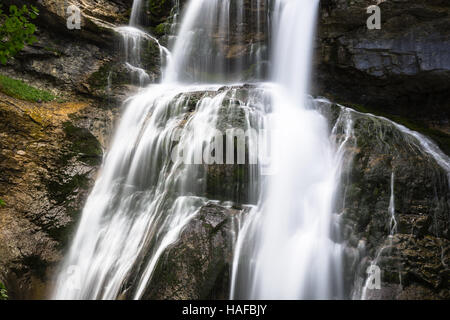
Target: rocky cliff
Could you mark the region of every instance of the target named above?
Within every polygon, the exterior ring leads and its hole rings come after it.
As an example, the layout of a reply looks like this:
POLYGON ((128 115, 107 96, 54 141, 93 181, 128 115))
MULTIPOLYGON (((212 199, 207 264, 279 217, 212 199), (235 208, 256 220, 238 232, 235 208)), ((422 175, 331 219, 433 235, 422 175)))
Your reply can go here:
POLYGON ((450 101, 450 49, 450 2, 443 0, 414 0, 410 1, 394 0, 379 1, 359 0, 348 1, 344 0, 322 0, 321 5, 320 22, 317 43, 317 85, 316 92, 348 104, 362 105, 378 113, 403 117, 412 120, 419 120, 422 126, 434 127, 447 134, 442 136, 442 145, 448 144, 450 101), (381 14, 381 29, 368 30, 366 21, 370 15, 366 11, 367 7, 378 3, 381 14))

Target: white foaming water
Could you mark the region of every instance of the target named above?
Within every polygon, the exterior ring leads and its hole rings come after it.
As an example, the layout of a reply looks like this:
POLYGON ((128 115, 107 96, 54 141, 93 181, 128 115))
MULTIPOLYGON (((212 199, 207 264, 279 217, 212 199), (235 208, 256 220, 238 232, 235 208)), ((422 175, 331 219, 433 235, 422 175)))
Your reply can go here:
POLYGON ((129 25, 132 26, 138 26, 140 23, 139 18, 140 20, 140 15, 142 11, 142 8, 143 4, 142 0, 134 0, 133 3, 130 18, 129 25))
POLYGON ((141 47, 144 40, 153 41, 157 44, 160 52, 161 63, 163 66, 170 62, 171 54, 168 49, 161 45, 158 40, 151 35, 135 27, 129 26, 121 26, 114 29, 122 36, 123 40, 125 56, 125 66, 129 69, 132 74, 136 75, 140 86, 142 87, 150 81, 150 77, 146 71, 142 68, 141 57, 141 47))
POLYGON ((239 237, 235 255, 231 298, 272 299, 294 299, 309 298, 316 299, 339 298, 341 294, 341 247, 330 239, 333 197, 339 179, 340 165, 340 154, 329 140, 327 122, 317 111, 308 109, 306 96, 308 85, 313 38, 319 1, 280 0, 275 2, 274 23, 276 38, 275 42, 274 79, 279 86, 273 93, 272 142, 276 159, 273 168, 273 175, 268 176, 263 199, 247 220, 239 237))
POLYGON ((150 77, 142 65, 141 60, 141 48, 144 40, 154 41, 158 46, 160 52, 161 66, 161 70, 168 62, 169 64, 171 55, 168 49, 161 45, 157 38, 139 29, 140 17, 144 4, 143 4, 142 0, 134 0, 132 7, 129 25, 115 28, 115 31, 122 35, 125 54, 125 66, 138 81, 140 88, 151 81, 150 77))

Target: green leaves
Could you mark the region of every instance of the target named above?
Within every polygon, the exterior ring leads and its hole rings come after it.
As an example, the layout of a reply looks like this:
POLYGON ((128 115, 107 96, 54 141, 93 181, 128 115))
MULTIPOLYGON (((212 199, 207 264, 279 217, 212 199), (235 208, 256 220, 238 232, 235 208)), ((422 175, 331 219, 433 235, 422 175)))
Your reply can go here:
POLYGON ((0 300, 7 300, 8 298, 6 287, 4 286, 2 282, 0 282, 0 300))
POLYGON ((38 9, 31 5, 31 10, 25 5, 20 9, 14 5, 9 6, 9 14, 4 13, 0 6, 0 64, 6 64, 7 60, 15 55, 25 47, 23 46, 36 42, 37 40, 34 34, 36 30, 36 26, 28 21, 30 19, 35 19, 38 14, 38 9))
POLYGON ((6 204, 3 199, 0 198, 0 207, 7 205, 6 204))

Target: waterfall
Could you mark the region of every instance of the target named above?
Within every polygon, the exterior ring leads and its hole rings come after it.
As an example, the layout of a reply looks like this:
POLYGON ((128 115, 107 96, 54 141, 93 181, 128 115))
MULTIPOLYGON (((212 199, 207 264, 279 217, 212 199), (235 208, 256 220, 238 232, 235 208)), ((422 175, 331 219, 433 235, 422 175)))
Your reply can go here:
POLYGON ((125 65, 130 72, 134 75, 138 83, 141 87, 150 82, 150 77, 142 65, 141 56, 142 45, 144 41, 153 41, 158 46, 162 65, 169 62, 171 58, 171 53, 166 47, 162 46, 158 40, 151 35, 135 27, 129 26, 122 26, 115 29, 123 38, 125 57, 125 65))
MULTIPOLYGON (((308 94, 319 0, 189 0, 180 20, 176 39, 170 51, 159 44, 158 40, 138 28, 143 2, 134 0, 130 25, 116 29, 124 38, 127 68, 138 75, 142 87, 149 81, 140 59, 141 42, 145 40, 155 41, 167 63, 163 67, 162 82, 142 88, 137 95, 129 98, 111 147, 105 156, 98 178, 83 210, 76 233, 59 271, 52 297, 58 299, 144 299, 148 297, 156 267, 162 256, 179 238, 185 228, 212 199, 208 191, 208 177, 211 169, 227 163, 218 150, 231 149, 220 142, 225 130, 246 131, 244 159, 253 159, 252 153, 256 151, 255 162, 245 164, 246 202, 253 205, 251 211, 238 217, 231 276, 230 297, 236 299, 337 299, 345 297, 343 286, 343 244, 338 241, 339 216, 335 211, 335 201, 347 150, 354 137, 352 111, 343 107, 333 128, 308 94), (264 82, 265 65, 271 65, 268 82, 264 82), (263 132, 267 140, 269 156, 260 139, 263 132), (273 44, 269 64, 267 46, 273 44), (255 83, 244 85, 239 83, 248 80, 255 83)), ((426 138, 395 123, 400 132, 413 136, 422 149, 450 172, 448 157, 426 138)), ((390 236, 395 234, 394 171, 391 177, 391 197, 389 206, 390 236)), ((234 201, 236 194, 222 194, 227 201, 234 201)))
POLYGON ((131 11, 130 19, 129 24, 131 26, 138 26, 140 22, 140 16, 142 11, 143 1, 141 0, 134 0, 133 3, 131 11))
MULTIPOLYGON (((166 79, 162 84, 149 86, 127 101, 127 106, 115 135, 112 146, 106 155, 98 178, 85 206, 74 238, 59 271, 52 297, 56 299, 139 299, 144 297, 156 265, 162 253, 177 240, 180 233, 202 206, 209 202, 205 195, 207 168, 204 164, 206 154, 211 154, 217 137, 220 118, 233 119, 235 112, 244 111, 239 123, 244 130, 261 128, 262 117, 266 112, 265 91, 257 88, 248 88, 243 96, 236 87, 219 85, 180 85, 166 79)), ((221 14, 224 26, 228 25, 229 13, 217 1, 211 7, 202 1, 192 0, 189 5, 175 48, 174 59, 169 61, 169 80, 171 72, 179 74, 178 70, 186 70, 186 63, 177 51, 181 43, 185 43, 183 29, 189 29, 190 16, 200 16, 204 5, 213 10, 209 14, 221 14)), ((116 29, 124 36, 129 67, 138 70, 140 65, 140 41, 151 36, 132 25, 116 29)), ((255 168, 248 171, 249 190, 249 199, 257 197, 258 172, 255 168)), ((251 134, 247 143, 254 146, 256 142, 251 134)))
MULTIPOLYGON (((222 108, 232 109, 235 99, 236 89, 213 86, 186 87, 160 85, 147 88, 130 101, 116 133, 112 147, 105 158, 101 173, 86 203, 78 229, 61 269, 53 297, 57 299, 115 299, 122 296, 137 299, 143 296, 157 261, 166 248, 176 241, 181 230, 207 201, 204 194, 206 172, 203 165, 197 165, 196 157, 204 155, 205 146, 210 145, 217 132, 216 127, 222 108), (77 279, 82 279, 82 284, 74 285, 74 271, 77 279), (174 155, 175 150, 182 150, 180 158, 174 155), (195 110, 194 116, 188 116, 195 110)), ((245 117, 248 124, 257 127, 258 110, 248 112, 245 117)))
POLYGON ((326 120, 317 111, 309 109, 306 97, 309 79, 313 38, 319 1, 297 1, 281 0, 275 2, 274 17, 274 26, 275 44, 273 81, 279 86, 273 92, 272 137, 277 156, 274 166, 274 173, 268 176, 263 199, 247 220, 239 237, 235 256, 231 294, 232 298, 270 299, 337 298, 341 297, 341 247, 330 239, 333 197, 339 177, 340 155, 334 145, 329 140, 326 120), (295 41, 291 38, 293 34, 297 35, 295 41))
POLYGON ((134 0, 131 12, 130 21, 128 26, 122 26, 114 29, 122 36, 125 56, 125 66, 137 81, 137 82, 141 88, 152 80, 142 64, 141 57, 142 46, 144 41, 151 41, 155 42, 159 49, 161 64, 162 67, 171 60, 171 54, 168 49, 160 44, 159 40, 143 30, 139 29, 140 17, 144 5, 141 0, 134 0))
MULTIPOLYGON (((391 175, 390 188, 390 197, 388 211, 390 217, 389 220, 389 229, 388 244, 381 247, 378 251, 374 260, 373 260, 368 268, 369 274, 371 274, 378 264, 381 256, 385 250, 390 250, 392 246, 392 239, 394 235, 397 231, 397 221, 395 217, 395 194, 394 187, 395 175, 393 170, 391 175)), ((372 288, 371 287, 373 281, 372 277, 367 277, 365 284, 362 288, 361 297, 357 296, 357 291, 354 296, 363 300, 367 300, 368 294, 372 288)), ((399 279, 401 285, 401 275, 399 272, 399 279)))
MULTIPOLYGON (((143 298, 159 258, 166 248, 176 241, 183 228, 208 201, 205 195, 207 173, 204 166, 194 161, 202 148, 214 144, 223 106, 231 113, 235 104, 245 111, 244 122, 247 129, 270 129, 269 140, 274 157, 266 170, 264 179, 259 178, 261 167, 249 172, 249 188, 253 190, 251 198, 261 200, 245 220, 237 240, 233 270, 232 298, 336 298, 340 296, 340 247, 330 239, 333 197, 339 175, 340 147, 329 140, 326 119, 310 107, 307 94, 314 30, 319 1, 276 0, 273 12, 274 53, 272 83, 247 90, 246 98, 238 98, 236 87, 219 85, 188 85, 197 82, 229 82, 240 80, 247 64, 259 63, 262 55, 251 40, 251 52, 242 53, 245 33, 244 0, 191 0, 185 13, 162 84, 150 86, 129 100, 111 148, 105 157, 101 172, 86 204, 74 239, 60 271, 53 297, 59 299, 90 299, 143 298), (183 157, 172 157, 177 147, 183 150, 183 157), (292 33, 299 36, 292 42, 292 33)), ((129 67, 139 68, 139 42, 147 35, 133 26, 117 29, 124 35, 125 43, 130 43, 129 67)), ((257 12, 256 39, 263 30, 261 13, 257 12)), ((248 150, 258 143, 254 138, 249 138, 248 150)), ((133 12, 130 24, 135 26, 138 14, 133 12)), ((255 5, 267 7, 266 1, 256 0, 255 5)), ((135 1, 133 8, 138 8, 140 1, 135 1)))

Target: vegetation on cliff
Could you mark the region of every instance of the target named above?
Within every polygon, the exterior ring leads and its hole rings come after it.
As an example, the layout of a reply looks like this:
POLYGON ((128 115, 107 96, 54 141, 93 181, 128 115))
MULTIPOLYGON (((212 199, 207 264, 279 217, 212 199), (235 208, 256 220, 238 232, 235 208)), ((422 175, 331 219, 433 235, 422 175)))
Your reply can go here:
POLYGON ((4 75, 0 75, 0 91, 12 97, 32 102, 46 102, 54 100, 56 97, 49 92, 45 90, 41 90, 33 87, 20 80, 13 79, 4 75))
POLYGON ((0 282, 0 300, 7 300, 8 298, 7 292, 6 288, 2 282, 0 282))
POLYGON ((25 47, 25 45, 31 44, 37 41, 36 37, 34 35, 36 28, 35 24, 30 23, 29 19, 35 19, 38 13, 38 9, 32 5, 30 9, 25 5, 20 8, 12 4, 9 8, 9 14, 4 13, 0 6, 0 63, 6 64, 7 60, 12 57, 25 47))

